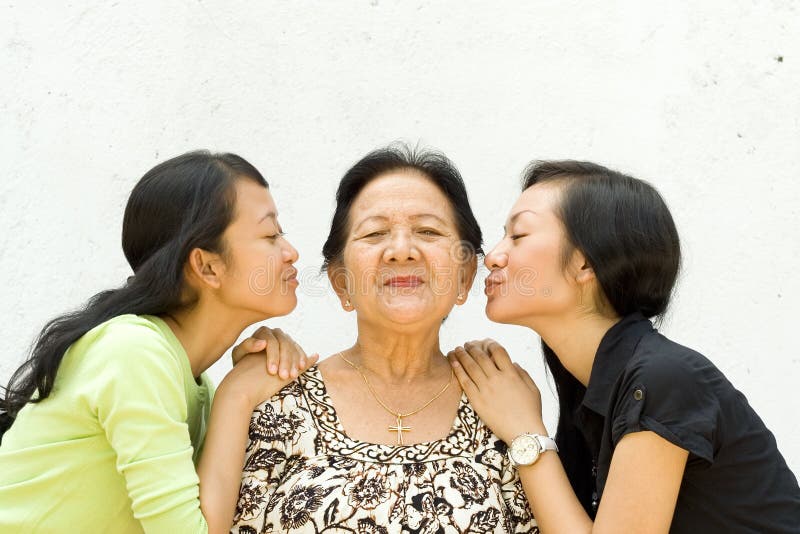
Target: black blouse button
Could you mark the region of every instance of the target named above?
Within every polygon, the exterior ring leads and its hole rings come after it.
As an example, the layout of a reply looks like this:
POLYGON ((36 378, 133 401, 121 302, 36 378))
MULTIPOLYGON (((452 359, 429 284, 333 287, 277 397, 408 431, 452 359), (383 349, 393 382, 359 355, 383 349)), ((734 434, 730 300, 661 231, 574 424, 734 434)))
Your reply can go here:
POLYGON ((638 388, 633 392, 633 396, 636 401, 640 401, 643 399, 644 395, 643 390, 638 388))

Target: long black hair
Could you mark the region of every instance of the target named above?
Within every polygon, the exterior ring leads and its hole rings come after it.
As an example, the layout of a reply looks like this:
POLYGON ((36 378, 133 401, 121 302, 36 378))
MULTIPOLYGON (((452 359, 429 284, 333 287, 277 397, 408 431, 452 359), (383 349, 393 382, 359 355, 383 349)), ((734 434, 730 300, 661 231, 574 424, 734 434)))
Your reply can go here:
MULTIPOLYGON (((660 319, 667 310, 680 268, 681 256, 679 237, 672 217, 662 197, 654 187, 646 182, 590 162, 574 161, 539 161, 531 164, 523 175, 523 190, 537 184, 549 182, 559 184, 561 193, 556 212, 564 227, 566 236, 562 257, 564 268, 574 249, 581 251, 594 272, 601 292, 596 300, 602 305, 611 307, 619 318, 637 312, 650 319, 660 319)), ((542 341, 542 345, 546 363, 555 382, 560 409, 556 437, 565 470, 579 500, 590 515, 593 487, 591 453, 576 422, 576 412, 584 398, 585 388, 561 363, 554 351, 542 341)))
POLYGON ((0 403, 0 426, 0 436, 11 425, 16 414, 28 403, 36 403, 48 397, 53 388, 59 366, 68 348, 91 329, 116 316, 126 314, 166 314, 192 305, 197 297, 188 293, 184 280, 184 266, 192 249, 199 248, 224 255, 226 247, 221 236, 233 218, 236 200, 234 184, 237 179, 250 179, 267 188, 267 183, 257 169, 241 157, 230 153, 214 154, 207 151, 195 151, 178 156, 159 164, 145 174, 131 191, 123 219, 122 246, 126 258, 134 273, 121 287, 103 291, 95 295, 80 309, 57 317, 46 324, 34 343, 28 359, 13 373, 0 403))

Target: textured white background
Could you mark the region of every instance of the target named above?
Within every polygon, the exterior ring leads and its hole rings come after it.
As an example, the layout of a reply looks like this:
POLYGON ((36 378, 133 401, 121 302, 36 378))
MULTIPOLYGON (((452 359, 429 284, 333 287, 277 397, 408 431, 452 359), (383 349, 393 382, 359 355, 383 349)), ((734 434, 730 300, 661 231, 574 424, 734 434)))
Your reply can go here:
MULTIPOLYGON (((398 138, 437 147, 453 158, 463 173, 489 247, 500 237, 503 220, 518 191, 519 172, 533 158, 579 158, 595 160, 652 181, 666 195, 684 241, 685 263, 677 300, 662 330, 676 340, 706 353, 745 394, 775 434, 792 470, 800 474, 800 355, 793 337, 797 334, 800 257, 800 11, 794 1, 618 2, 443 2, 395 1, 287 2, 198 1, 137 3, 90 0, 79 2, 1 2, 0 7, 0 273, 0 379, 5 382, 45 319, 77 305, 101 289, 118 285, 130 274, 118 244, 123 208, 131 187, 150 166, 170 156, 199 147, 238 152, 259 167, 271 183, 289 238, 301 250, 302 285, 298 310, 274 323, 291 332, 309 350, 330 354, 353 342, 354 319, 341 311, 318 270, 338 178, 364 152, 398 138)), ((483 314, 482 271, 467 307, 456 310, 444 327, 443 348, 475 337, 496 337, 542 381, 544 377, 537 338, 528 330, 489 323, 483 314)), ((545 408, 551 429, 555 418, 553 397, 545 389, 545 408)), ((216 380, 225 373, 227 361, 211 369, 216 380)))

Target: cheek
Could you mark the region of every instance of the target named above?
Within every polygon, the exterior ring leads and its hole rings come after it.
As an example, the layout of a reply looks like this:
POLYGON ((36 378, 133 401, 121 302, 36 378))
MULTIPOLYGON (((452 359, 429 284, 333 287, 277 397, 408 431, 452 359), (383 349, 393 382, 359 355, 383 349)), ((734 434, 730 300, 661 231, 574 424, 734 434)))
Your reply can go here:
POLYGON ((345 285, 349 291, 359 293, 364 291, 359 289, 374 283, 377 276, 374 260, 371 258, 368 250, 358 249, 353 250, 346 250, 343 256, 342 265, 337 268, 337 273, 343 280, 345 285))
POLYGON ((462 270, 462 265, 453 258, 448 257, 446 253, 432 260, 429 269, 429 280, 431 289, 435 295, 440 296, 454 294, 457 292, 460 279, 460 274, 462 270))
POLYGON ((508 252, 508 271, 512 294, 516 293, 524 297, 530 297, 536 295, 547 297, 551 296, 556 292, 561 292, 566 282, 563 271, 561 261, 560 249, 547 243, 533 243, 526 246, 519 246, 508 252))
POLYGON ((375 248, 367 246, 354 246, 345 251, 344 258, 344 272, 349 279, 349 283, 353 284, 358 287, 374 284, 378 276, 381 257, 380 252, 375 248))
POLYGON ((280 251, 277 247, 273 247, 266 243, 254 243, 247 247, 243 247, 235 259, 235 264, 240 275, 249 275, 252 271, 267 272, 271 275, 276 269, 280 269, 282 263, 280 260, 281 255, 280 251))
POLYGON ((283 263, 280 249, 267 243, 255 243, 247 247, 243 247, 236 251, 237 253, 232 262, 231 279, 238 289, 250 292, 254 291, 259 294, 267 294, 272 292, 278 285, 283 273, 283 263))

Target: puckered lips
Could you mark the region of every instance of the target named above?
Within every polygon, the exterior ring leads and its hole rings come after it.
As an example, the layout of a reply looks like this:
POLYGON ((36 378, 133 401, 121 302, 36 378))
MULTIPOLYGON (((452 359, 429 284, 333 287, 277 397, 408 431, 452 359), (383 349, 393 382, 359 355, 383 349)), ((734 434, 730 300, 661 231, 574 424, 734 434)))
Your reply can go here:
POLYGON ((285 271, 282 276, 282 280, 290 284, 299 284, 297 277, 298 272, 296 268, 291 267, 285 271))
POLYGON ((501 286, 506 281, 505 277, 501 271, 497 270, 491 273, 485 280, 485 293, 487 296, 491 296, 497 287, 501 286))

